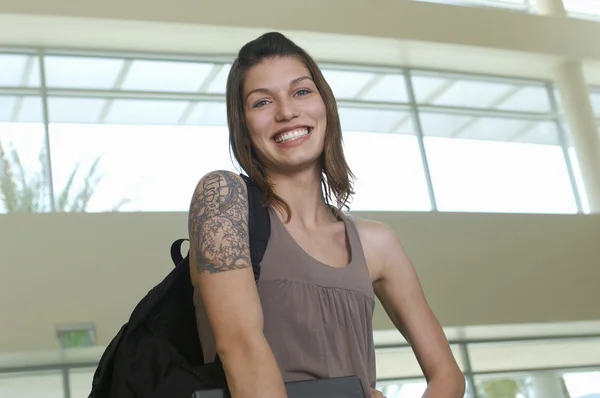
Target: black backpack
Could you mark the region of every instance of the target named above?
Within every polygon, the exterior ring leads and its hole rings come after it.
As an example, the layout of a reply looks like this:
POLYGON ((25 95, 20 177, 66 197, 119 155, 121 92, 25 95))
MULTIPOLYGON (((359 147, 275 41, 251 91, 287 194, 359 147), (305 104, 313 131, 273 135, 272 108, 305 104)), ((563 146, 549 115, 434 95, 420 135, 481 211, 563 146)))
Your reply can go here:
MULTIPOLYGON (((181 244, 188 239, 178 239, 171 245, 171 256, 176 267, 138 303, 126 324, 122 327, 103 353, 93 378, 90 398, 190 398, 195 391, 216 388, 227 388, 222 364, 218 359, 213 363, 205 364, 197 330, 192 286, 189 275, 189 251, 185 258, 181 255, 181 244)), ((268 211, 262 205, 260 190, 247 177, 242 175, 248 187, 250 251, 255 280, 260 277, 260 264, 270 236, 270 219, 268 211)))

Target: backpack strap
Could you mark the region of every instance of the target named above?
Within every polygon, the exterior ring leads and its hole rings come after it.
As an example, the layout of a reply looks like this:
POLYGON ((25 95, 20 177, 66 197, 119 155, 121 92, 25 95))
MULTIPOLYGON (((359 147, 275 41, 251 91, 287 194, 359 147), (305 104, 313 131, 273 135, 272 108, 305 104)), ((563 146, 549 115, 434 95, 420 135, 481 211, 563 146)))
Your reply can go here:
POLYGON ((260 265, 268 243, 270 235, 270 215, 267 207, 263 204, 261 191, 257 185, 251 181, 249 177, 240 174, 246 183, 248 192, 249 212, 249 218, 248 222, 249 228, 250 252, 255 280, 259 280, 261 270, 260 265))
POLYGON ((172 243, 171 248, 171 256, 173 263, 174 261, 175 266, 177 266, 183 262, 184 258, 181 253, 181 246, 183 242, 188 241, 189 241, 189 239, 181 238, 172 243))
MULTIPOLYGON (((270 235, 270 216, 267 207, 263 205, 261 192, 258 186, 250 180, 247 176, 240 174, 247 186, 249 215, 248 223, 251 260, 255 280, 258 281, 260 274, 260 264, 267 246, 270 235)), ((189 239, 182 238, 173 242, 171 246, 171 258, 176 267, 181 266, 189 267, 189 249, 185 259, 181 253, 181 246, 184 241, 189 241, 189 239)))

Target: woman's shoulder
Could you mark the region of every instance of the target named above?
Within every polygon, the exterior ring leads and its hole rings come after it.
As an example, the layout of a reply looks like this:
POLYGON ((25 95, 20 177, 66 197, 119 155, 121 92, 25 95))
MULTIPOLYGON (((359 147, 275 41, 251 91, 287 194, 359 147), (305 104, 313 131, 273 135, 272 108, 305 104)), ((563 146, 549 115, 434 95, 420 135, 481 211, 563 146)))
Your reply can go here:
POLYGON ((241 186, 245 187, 245 182, 243 176, 232 171, 226 170, 214 170, 207 173, 202 176, 197 184, 196 189, 205 189, 216 185, 221 187, 226 186, 236 187, 237 186, 241 186))
POLYGON ((383 222, 351 216, 355 221, 361 239, 368 243, 370 245, 374 245, 379 246, 388 244, 390 240, 393 240, 397 239, 396 232, 388 225, 383 222))
POLYGON ((194 190, 190 206, 190 212, 194 213, 204 208, 221 208, 224 203, 228 207, 236 203, 247 206, 247 187, 243 177, 239 174, 226 170, 215 170, 205 174, 201 177, 194 190))
POLYGON ((369 267, 374 274, 378 274, 383 266, 388 263, 388 254, 395 252, 402 246, 394 229, 385 223, 378 221, 363 218, 353 217, 355 221, 365 256, 369 267))

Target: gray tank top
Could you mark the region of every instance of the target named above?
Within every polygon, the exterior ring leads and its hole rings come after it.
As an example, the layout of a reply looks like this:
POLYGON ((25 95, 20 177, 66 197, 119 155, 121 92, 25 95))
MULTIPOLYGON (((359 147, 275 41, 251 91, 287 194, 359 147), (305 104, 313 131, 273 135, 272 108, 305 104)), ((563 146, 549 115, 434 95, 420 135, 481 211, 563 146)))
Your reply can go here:
MULTIPOLYGON (((337 268, 324 264, 313 258, 298 245, 274 211, 270 209, 271 235, 261 265, 261 275, 257 286, 262 305, 264 320, 264 333, 278 363, 285 382, 356 375, 360 378, 366 395, 370 394, 369 387, 375 387, 376 377, 374 344, 373 340, 372 319, 375 303, 374 294, 355 220, 346 215, 339 216, 344 223, 351 252, 351 260, 347 267, 337 268)), ((200 337, 206 362, 213 362, 216 353, 214 337, 207 322, 204 308, 196 291, 194 295, 200 337)))

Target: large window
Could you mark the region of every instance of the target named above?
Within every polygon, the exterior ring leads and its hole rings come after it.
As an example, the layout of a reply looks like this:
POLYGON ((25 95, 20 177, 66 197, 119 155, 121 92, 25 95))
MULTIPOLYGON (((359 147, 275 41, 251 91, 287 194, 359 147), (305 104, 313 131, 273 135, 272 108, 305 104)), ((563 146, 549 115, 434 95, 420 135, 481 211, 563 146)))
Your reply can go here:
POLYGON ((325 68, 324 75, 339 102, 339 114, 342 127, 347 160, 356 178, 355 190, 356 194, 351 206, 351 210, 430 210, 431 206, 418 139, 413 122, 413 114, 409 105, 406 81, 403 72, 346 70, 325 68))
POLYGON ((457 211, 570 213, 577 211, 577 203, 573 194, 570 161, 565 155, 563 142, 547 87, 542 83, 525 82, 414 72, 412 80, 424 138, 424 144, 438 210, 457 211))
MULTIPOLYGON (((505 327, 503 332, 494 332, 505 337, 497 338, 479 336, 485 340, 459 338, 454 341, 449 334, 452 352, 466 380, 465 398, 535 398, 542 397, 591 398, 600 393, 600 337, 591 330, 579 329, 581 336, 565 335, 532 335, 529 325, 518 334, 512 335, 505 327)), ((0 355, 0 397, 22 398, 35 397, 61 398, 66 397, 84 397, 89 393, 94 372, 103 350, 101 346, 92 348, 74 348, 59 352, 28 353, 24 355, 5 353, 0 355)), ((388 398, 421 398, 427 385, 413 351, 404 340, 400 341, 396 336, 398 332, 385 331, 386 335, 391 338, 378 339, 376 333, 375 340, 386 347, 376 345, 377 387, 388 398)))
MULTIPOLYGON (((0 54, 0 179, 0 212, 186 211, 195 185, 201 176, 213 169, 237 170, 229 152, 224 91, 230 65, 224 60, 132 57, 126 54, 26 53, 0 54)), ((322 64, 323 71, 337 98, 347 160, 357 178, 351 211, 426 211, 430 210, 455 211, 574 213, 581 207, 573 193, 574 174, 564 148, 565 135, 555 120, 556 110, 546 82, 519 81, 414 70, 322 64)))

